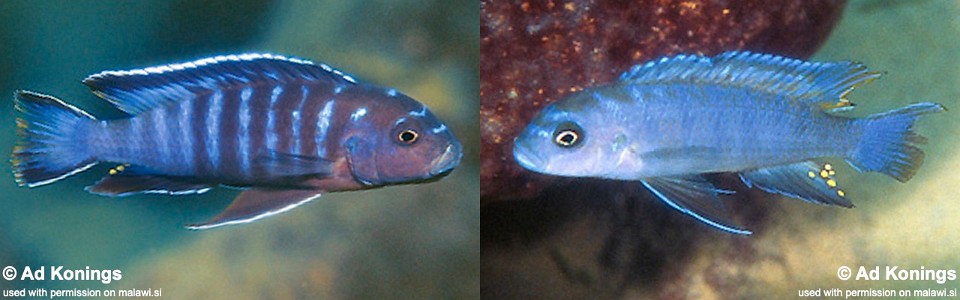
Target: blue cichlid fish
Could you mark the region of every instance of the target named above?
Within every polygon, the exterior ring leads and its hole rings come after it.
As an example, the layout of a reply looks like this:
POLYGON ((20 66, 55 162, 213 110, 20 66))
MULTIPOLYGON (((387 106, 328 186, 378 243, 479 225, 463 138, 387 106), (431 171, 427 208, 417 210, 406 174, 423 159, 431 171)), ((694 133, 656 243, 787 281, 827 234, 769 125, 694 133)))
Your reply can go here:
POLYGON ((545 108, 515 140, 514 157, 521 166, 536 172, 561 176, 602 178, 638 181, 668 205, 722 230, 740 234, 751 233, 734 225, 726 215, 718 195, 733 192, 716 188, 700 175, 706 173, 737 172, 745 185, 815 203, 852 207, 843 190, 838 187, 831 164, 817 164, 812 160, 829 157, 843 157, 859 172, 882 172, 902 182, 908 181, 922 164, 923 152, 915 145, 925 142, 924 138, 913 131, 914 123, 921 115, 943 111, 944 107, 936 103, 919 103, 863 118, 845 117, 836 113, 854 108, 845 96, 857 86, 881 76, 860 64, 851 62, 813 63, 777 56, 744 52, 728 52, 712 58, 695 55, 680 55, 652 61, 632 68, 613 84, 585 89, 545 108))
POLYGON ((420 103, 396 91, 359 82, 353 77, 326 65, 270 54, 246 54, 214 57, 191 62, 124 71, 107 71, 87 77, 83 82, 96 94, 132 116, 126 119, 100 120, 54 97, 21 90, 15 94, 16 109, 23 113, 17 121, 19 139, 11 158, 18 185, 34 187, 51 183, 102 162, 119 163, 103 179, 86 189, 92 193, 110 196, 122 196, 141 193, 184 194, 202 193, 221 184, 245 189, 222 213, 203 223, 187 226, 192 229, 204 229, 229 224, 244 223, 289 210, 327 192, 362 189, 392 184, 419 182, 445 175, 458 165, 462 154, 460 144, 447 127, 420 103))

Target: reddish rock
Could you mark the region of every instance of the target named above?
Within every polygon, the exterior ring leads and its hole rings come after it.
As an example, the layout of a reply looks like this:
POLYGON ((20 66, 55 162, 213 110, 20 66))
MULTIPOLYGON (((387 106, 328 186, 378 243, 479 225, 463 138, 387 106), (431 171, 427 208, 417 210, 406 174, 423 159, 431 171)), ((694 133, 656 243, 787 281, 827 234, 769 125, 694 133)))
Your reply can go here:
POLYGON ((697 53, 712 55, 726 50, 741 49, 805 58, 813 54, 825 39, 841 15, 844 2, 839 0, 826 0, 658 1, 654 0, 620 1, 589 0, 579 1, 500 1, 482 0, 481 5, 481 86, 481 203, 535 196, 554 179, 525 171, 515 163, 511 153, 513 139, 542 107, 582 88, 612 81, 630 66, 661 56, 679 53, 697 53))

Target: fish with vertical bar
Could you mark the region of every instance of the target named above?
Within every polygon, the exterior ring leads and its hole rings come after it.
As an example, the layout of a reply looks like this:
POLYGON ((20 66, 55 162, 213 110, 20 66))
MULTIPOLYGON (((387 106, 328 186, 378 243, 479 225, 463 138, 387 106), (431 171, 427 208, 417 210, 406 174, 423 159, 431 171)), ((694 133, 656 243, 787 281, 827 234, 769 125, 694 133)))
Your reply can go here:
POLYGON ((16 122, 19 138, 11 157, 16 182, 22 186, 35 187, 51 183, 104 162, 117 164, 106 176, 85 190, 98 195, 124 196, 142 193, 155 193, 177 195, 202 193, 220 185, 244 189, 225 210, 208 221, 186 226, 192 229, 203 229, 252 221, 289 210, 329 192, 364 189, 396 184, 423 182, 443 177, 459 164, 462 154, 461 145, 449 129, 422 104, 393 89, 368 84, 327 65, 271 54, 243 54, 212 57, 191 62, 123 71, 106 71, 88 77, 82 81, 97 95, 132 117, 124 119, 99 120, 87 113, 52 96, 26 91, 15 92, 15 107, 21 113, 16 122))
POLYGON ((855 87, 878 78, 881 74, 867 70, 862 64, 850 62, 815 63, 766 54, 743 52, 727 52, 714 57, 683 55, 667 57, 636 66, 622 75, 616 83, 588 88, 544 108, 515 140, 514 157, 520 165, 535 172, 570 177, 590 177, 636 181, 669 206, 712 226, 732 233, 747 234, 751 232, 735 225, 726 214, 719 195, 733 192, 717 188, 701 175, 707 173, 736 172, 747 186, 819 204, 852 207, 845 191, 838 186, 833 165, 815 161, 831 157, 843 158, 858 171, 883 173, 901 182, 907 182, 922 164, 924 153, 917 146, 926 140, 914 131, 914 122, 923 115, 945 110, 941 104, 924 102, 861 118, 846 116, 855 106, 846 97, 855 87))

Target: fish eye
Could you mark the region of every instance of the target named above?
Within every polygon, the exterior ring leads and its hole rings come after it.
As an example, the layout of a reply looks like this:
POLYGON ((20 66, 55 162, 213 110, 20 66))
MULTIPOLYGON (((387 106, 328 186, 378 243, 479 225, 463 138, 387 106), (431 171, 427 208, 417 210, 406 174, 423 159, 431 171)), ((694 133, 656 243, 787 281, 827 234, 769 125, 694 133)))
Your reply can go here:
POLYGON ((555 143, 563 147, 570 147, 577 143, 579 139, 579 134, 575 131, 567 129, 569 130, 564 130, 557 133, 555 137, 555 143))
POLYGON ((577 146, 582 139, 582 130, 579 126, 574 123, 570 122, 565 122, 559 125, 554 133, 554 142, 561 147, 566 148, 577 146))
POLYGON ((415 143, 418 139, 419 135, 415 130, 411 129, 407 129, 402 131, 397 135, 398 140, 406 144, 411 144, 415 143))

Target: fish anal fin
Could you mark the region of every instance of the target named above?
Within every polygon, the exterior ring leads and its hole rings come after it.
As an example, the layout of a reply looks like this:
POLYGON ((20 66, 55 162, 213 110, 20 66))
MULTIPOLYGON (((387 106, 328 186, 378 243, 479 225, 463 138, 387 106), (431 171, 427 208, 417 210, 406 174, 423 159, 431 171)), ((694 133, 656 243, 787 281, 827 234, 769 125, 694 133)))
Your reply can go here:
POLYGON ((248 223, 291 210, 296 207, 319 197, 322 191, 309 189, 282 189, 263 187, 253 187, 240 193, 224 211, 210 219, 202 223, 186 225, 186 228, 196 230, 208 229, 228 225, 248 223))
POLYGON ((671 207, 691 216, 700 221, 722 230, 737 234, 748 235, 752 233, 733 224, 718 194, 728 194, 733 192, 716 188, 709 182, 699 175, 688 175, 684 176, 650 178, 640 181, 647 188, 656 196, 671 207))
MULTIPOLYGON (((190 178, 140 174, 118 174, 116 175, 107 175, 95 184, 86 188, 88 192, 101 195, 118 197, 141 193, 148 193, 178 195, 197 194, 203 193, 208 191, 212 188, 210 184, 199 182, 193 182, 190 178)), ((113 168, 111 173, 116 172, 113 168)))
POLYGON ((767 192, 779 194, 813 203, 846 207, 853 207, 852 203, 845 197, 845 193, 839 186, 834 176, 835 171, 830 163, 821 165, 808 161, 793 164, 759 169, 740 173, 741 180, 749 187, 756 187, 767 192))

